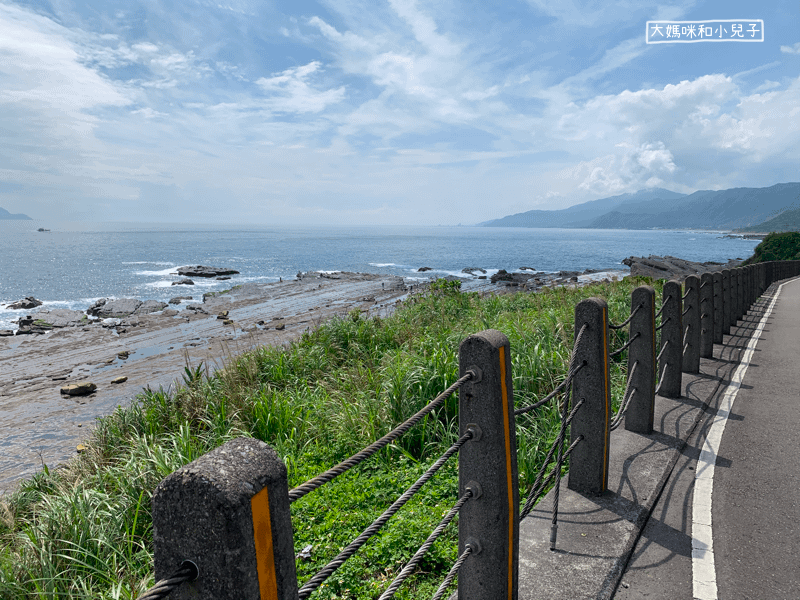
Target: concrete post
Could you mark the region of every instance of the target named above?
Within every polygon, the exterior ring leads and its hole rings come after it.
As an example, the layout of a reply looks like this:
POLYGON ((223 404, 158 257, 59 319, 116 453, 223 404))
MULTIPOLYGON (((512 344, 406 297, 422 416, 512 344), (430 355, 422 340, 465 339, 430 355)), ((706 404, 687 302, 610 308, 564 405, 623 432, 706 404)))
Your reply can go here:
POLYGON ((723 305, 724 301, 723 294, 723 278, 721 272, 716 272, 712 274, 713 284, 713 301, 714 305, 713 318, 713 342, 719 344, 723 344, 723 317, 724 309, 723 305))
POLYGON ((723 319, 722 324, 723 330, 723 334, 729 335, 733 317, 733 300, 731 282, 732 284, 731 271, 732 270, 726 269, 722 271, 723 283, 723 319))
POLYGON ((752 267, 749 265, 744 268, 743 274, 745 285, 745 301, 744 314, 748 313, 751 307, 753 299, 752 284, 752 267))
POLYGON ((685 290, 685 297, 683 306, 684 318, 683 316, 684 338, 682 345, 683 353, 682 368, 683 372, 692 373, 698 373, 700 364, 700 293, 699 289, 700 281, 696 275, 690 275, 684 280, 685 290))
POLYGON ((198 580, 181 585, 170 594, 170 600, 297 600, 298 594, 286 468, 276 452, 264 443, 252 438, 237 438, 215 449, 171 474, 156 487, 152 501, 155 574, 156 581, 168 577, 186 560, 194 561, 199 571, 198 580))
POLYGON ((740 302, 739 299, 739 291, 738 281, 739 277, 738 268, 731 269, 731 297, 732 303, 731 318, 732 320, 731 327, 736 327, 740 316, 739 309, 740 302))
POLYGON ((577 445, 572 453, 568 478, 568 487, 583 494, 601 494, 607 489, 609 444, 610 394, 608 355, 608 308, 604 299, 590 298, 580 302, 575 309, 575 336, 587 325, 580 342, 576 349, 576 363, 585 365, 574 377, 572 385, 572 405, 584 399, 583 404, 574 417, 571 428, 571 442, 583 435, 583 441, 577 445))
POLYGON ((699 350, 701 358, 710 358, 713 356, 714 330, 714 304, 713 275, 710 273, 702 273, 700 280, 700 346, 699 350))
POLYGON ((743 317, 746 312, 744 302, 744 293, 743 270, 742 268, 735 269, 737 276, 737 321, 743 317))
POLYGON ((458 597, 465 600, 488 598, 516 600, 518 596, 519 502, 517 460, 510 348, 508 338, 497 330, 487 330, 466 338, 461 344, 459 352, 460 377, 471 369, 479 373, 479 378, 466 383, 459 395, 459 421, 460 435, 464 435, 470 428, 480 433, 462 447, 459 454, 459 498, 469 489, 479 493, 465 503, 459 514, 459 555, 464 551, 468 543, 476 542, 481 551, 469 555, 458 575, 458 597))
POLYGON ((659 394, 666 397, 677 398, 681 396, 683 343, 682 296, 680 283, 676 281, 669 281, 664 284, 663 293, 663 310, 661 320, 660 356, 658 370, 660 380, 658 386, 659 394))
POLYGON ((628 374, 632 373, 630 384, 631 393, 634 394, 625 415, 625 430, 649 435, 653 429, 656 369, 655 302, 655 289, 650 286, 640 286, 633 291, 631 297, 631 311, 638 310, 631 320, 629 333, 631 339, 638 335, 631 343, 628 352, 628 374))

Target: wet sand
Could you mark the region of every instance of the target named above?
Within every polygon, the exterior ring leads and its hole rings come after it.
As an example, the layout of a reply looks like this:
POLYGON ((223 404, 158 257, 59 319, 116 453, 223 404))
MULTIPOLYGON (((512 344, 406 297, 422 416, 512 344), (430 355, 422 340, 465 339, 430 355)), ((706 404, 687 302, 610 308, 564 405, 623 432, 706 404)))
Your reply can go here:
POLYGON ((43 464, 52 467, 74 456, 77 444, 88 437, 95 418, 112 413, 116 406, 127 405, 143 387, 167 387, 180 378, 187 363, 220 366, 224 358, 257 346, 286 344, 335 315, 343 315, 356 308, 369 315, 388 313, 408 292, 402 278, 383 275, 341 273, 333 274, 307 274, 303 279, 270 284, 246 284, 202 302, 202 312, 186 310, 123 318, 118 328, 105 328, 95 324, 55 329, 44 334, 0 338, 0 493, 11 491, 17 481, 41 469, 43 464), (83 381, 95 382, 97 390, 89 396, 64 396, 59 392, 62 386, 83 381), (231 323, 226 324, 217 314, 227 310, 231 323), (128 379, 122 384, 111 384, 111 380, 125 375, 128 379), (129 354, 127 360, 116 356, 126 350, 129 354))

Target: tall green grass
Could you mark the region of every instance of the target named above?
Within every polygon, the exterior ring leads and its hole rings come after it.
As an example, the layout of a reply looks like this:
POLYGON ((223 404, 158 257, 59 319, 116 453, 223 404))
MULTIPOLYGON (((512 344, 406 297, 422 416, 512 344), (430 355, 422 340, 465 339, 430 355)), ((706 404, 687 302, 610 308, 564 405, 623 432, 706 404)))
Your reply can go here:
MULTIPOLYGON (((230 439, 244 435, 261 439, 275 448, 286 463, 292 488, 364 447, 421 408, 458 377, 458 346, 466 336, 487 328, 499 329, 510 338, 515 404, 521 407, 547 394, 564 378, 572 345, 574 306, 583 298, 596 295, 607 299, 611 320, 621 322, 629 312, 631 290, 650 280, 630 279, 582 288, 481 297, 443 284, 412 298, 388 317, 365 319, 356 311, 323 324, 286 348, 263 347, 228 359, 224 367, 211 374, 200 365, 187 367, 183 383, 171 391, 146 389, 132 405, 98 421, 85 452, 58 469, 45 468, 0 504, 0 599, 134 599, 153 583, 150 499, 155 486, 171 472, 230 439)), ((301 584, 332 558, 409 486, 458 437, 456 394, 437 411, 381 454, 292 505, 296 551, 313 544, 311 559, 297 562, 301 584)), ((311 597, 353 599, 376 598, 456 500, 457 466, 454 458, 383 530, 337 572, 311 597)), ((557 402, 518 418, 517 431, 521 495, 525 495, 559 429, 557 402)), ((398 593, 396 598, 429 598, 456 557, 457 528, 453 525, 422 561, 418 571, 398 593)), ((612 363, 613 396, 618 402, 626 376, 623 357, 612 363)), ((626 332, 614 332, 614 348, 625 342, 626 332)))

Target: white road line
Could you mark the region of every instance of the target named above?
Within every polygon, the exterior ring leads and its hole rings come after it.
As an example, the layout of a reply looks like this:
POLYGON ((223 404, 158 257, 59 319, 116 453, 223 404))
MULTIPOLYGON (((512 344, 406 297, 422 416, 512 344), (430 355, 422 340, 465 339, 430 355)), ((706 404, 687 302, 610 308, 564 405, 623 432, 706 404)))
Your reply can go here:
POLYGON ((760 336, 778 298, 784 284, 779 285, 769 306, 749 341, 742 359, 725 391, 719 408, 707 435, 695 469, 695 480, 692 511, 692 547, 693 599, 698 600, 718 600, 712 531, 712 516, 711 512, 714 469, 720 444, 727 420, 760 336))

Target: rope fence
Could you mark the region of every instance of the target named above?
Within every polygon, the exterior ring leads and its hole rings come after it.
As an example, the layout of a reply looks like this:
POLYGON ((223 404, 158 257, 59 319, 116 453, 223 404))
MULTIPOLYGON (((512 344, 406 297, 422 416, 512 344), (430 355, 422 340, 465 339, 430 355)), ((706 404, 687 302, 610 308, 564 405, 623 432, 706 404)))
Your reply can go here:
POLYGON ((333 467, 290 490, 286 466, 272 447, 251 438, 235 438, 165 478, 152 494, 156 584, 138 598, 142 600, 161 600, 183 585, 192 585, 192 596, 202 600, 232 600, 257 594, 277 600, 307 599, 368 542, 455 456, 459 457, 459 480, 456 500, 378 598, 390 600, 419 569, 425 556, 455 521, 458 525, 459 553, 432 598, 442 600, 458 578, 458 600, 515 597, 518 584, 519 524, 551 489, 550 550, 556 549, 562 472, 568 459, 567 488, 580 494, 598 494, 606 490, 610 434, 624 424, 626 430, 647 435, 652 432, 655 397, 681 395, 681 373, 693 368, 701 345, 704 353, 734 324, 773 282, 800 274, 800 260, 781 263, 765 263, 686 278, 684 291, 680 282, 666 281, 658 311, 653 287, 641 286, 632 291, 630 312, 620 324, 609 321, 606 301, 594 297, 575 306, 575 335, 564 379, 541 399, 515 409, 509 338, 496 330, 487 330, 464 339, 459 349, 459 378, 427 405, 379 439, 333 467), (384 449, 441 407, 458 390, 459 433, 456 440, 430 467, 366 528, 323 567, 298 586, 296 561, 307 559, 309 548, 295 556, 291 505, 384 449), (559 397, 557 434, 538 469, 520 510, 516 448, 516 438, 517 416, 527 415, 559 397), (628 351, 624 390, 615 413, 611 414, 610 361, 628 351), (626 340, 618 349, 608 350, 608 332, 629 327, 626 340))

